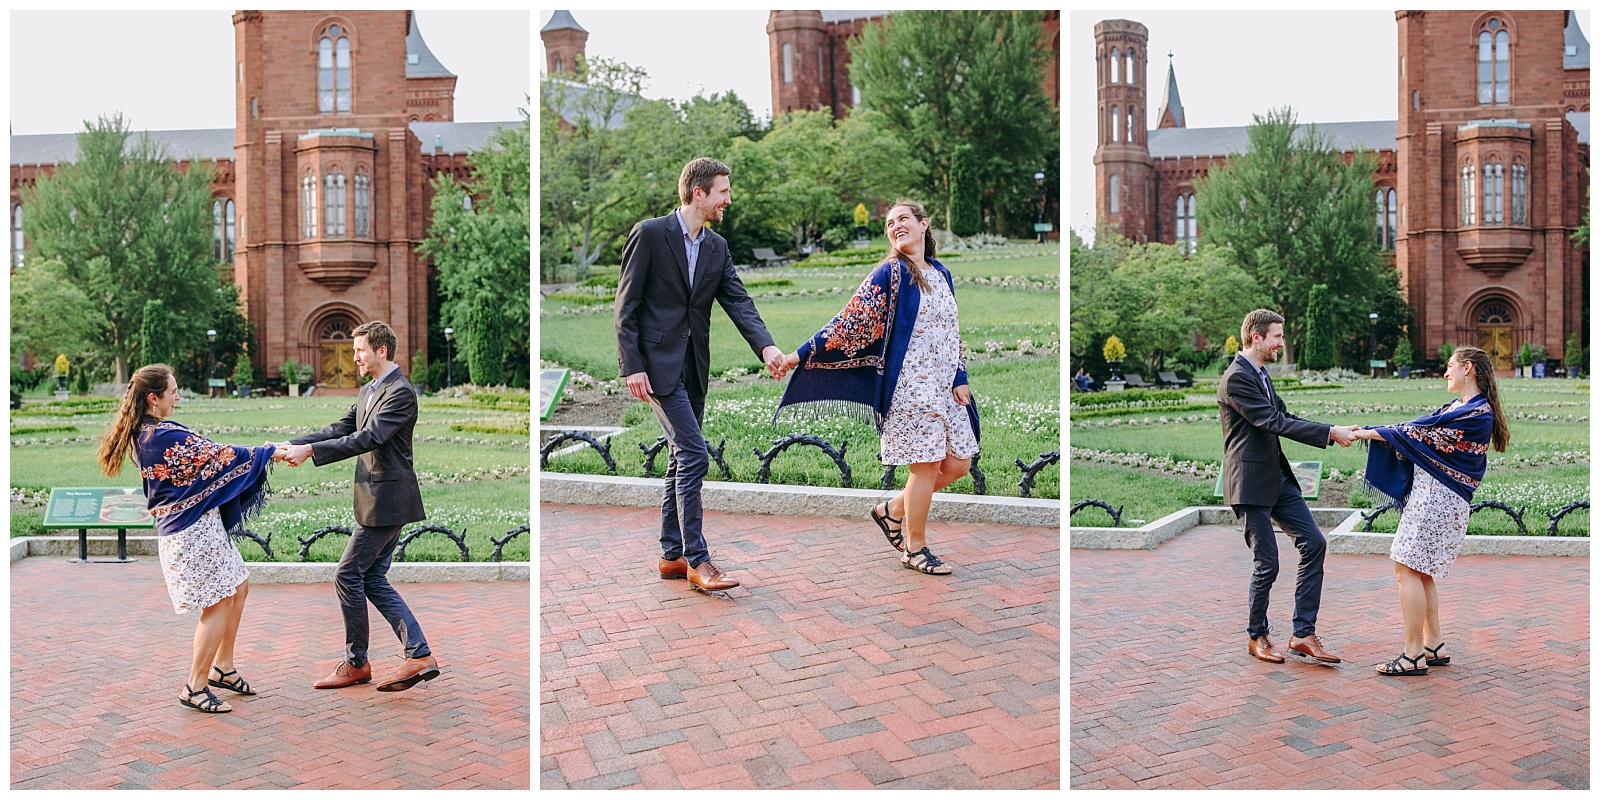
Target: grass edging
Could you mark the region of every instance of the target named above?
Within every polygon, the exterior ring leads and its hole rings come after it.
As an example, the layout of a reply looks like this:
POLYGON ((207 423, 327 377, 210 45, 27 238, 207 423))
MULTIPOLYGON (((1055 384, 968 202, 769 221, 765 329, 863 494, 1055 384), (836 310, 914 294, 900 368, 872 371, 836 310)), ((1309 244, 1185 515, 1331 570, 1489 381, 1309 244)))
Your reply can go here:
MULTIPOLYGON (((527 562, 395 562, 387 574, 391 582, 415 583, 438 582, 531 581, 531 564, 527 562)), ((332 583, 338 564, 331 562, 246 562, 251 582, 258 585, 280 584, 332 583)), ((12 538, 9 556, 13 565, 24 558, 45 556, 77 558, 78 536, 33 536, 12 538)), ((158 536, 127 536, 126 543, 128 556, 159 558, 158 536)), ((90 558, 107 558, 116 556, 116 536, 92 536, 87 539, 90 558)), ((83 568, 114 569, 117 565, 87 564, 83 568)))

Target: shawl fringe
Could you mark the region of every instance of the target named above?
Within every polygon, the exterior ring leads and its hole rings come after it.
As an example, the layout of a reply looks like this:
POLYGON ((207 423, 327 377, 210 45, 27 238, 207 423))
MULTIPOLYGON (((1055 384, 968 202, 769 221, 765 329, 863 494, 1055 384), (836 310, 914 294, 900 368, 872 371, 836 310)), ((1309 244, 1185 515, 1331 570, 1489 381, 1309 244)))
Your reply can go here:
POLYGON ((881 434, 884 421, 883 417, 874 406, 864 403, 842 399, 826 399, 791 403, 776 409, 771 423, 777 425, 784 421, 818 420, 828 416, 838 416, 853 419, 872 426, 881 434))

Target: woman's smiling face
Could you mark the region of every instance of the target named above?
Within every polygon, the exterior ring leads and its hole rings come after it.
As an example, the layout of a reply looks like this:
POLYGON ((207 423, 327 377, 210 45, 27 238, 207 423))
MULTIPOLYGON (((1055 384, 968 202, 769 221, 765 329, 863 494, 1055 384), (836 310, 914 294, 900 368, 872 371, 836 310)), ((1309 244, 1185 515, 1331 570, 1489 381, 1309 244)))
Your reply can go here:
POLYGON ((911 247, 922 242, 930 221, 924 219, 918 219, 909 207, 901 205, 891 208, 886 218, 886 234, 892 246, 898 249, 911 247))

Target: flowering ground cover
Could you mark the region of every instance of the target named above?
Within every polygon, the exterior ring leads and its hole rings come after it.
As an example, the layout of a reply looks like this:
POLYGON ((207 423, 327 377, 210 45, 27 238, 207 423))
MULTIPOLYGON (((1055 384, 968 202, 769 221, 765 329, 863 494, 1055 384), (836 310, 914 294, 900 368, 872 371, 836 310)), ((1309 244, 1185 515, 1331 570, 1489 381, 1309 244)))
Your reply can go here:
MULTIPOLYGON (((423 397, 414 434, 415 464, 429 523, 464 532, 472 561, 487 561, 494 546, 488 540, 531 522, 528 396, 524 393, 493 404, 477 402, 468 397, 423 397)), ((108 428, 112 415, 105 411, 66 418, 34 413, 12 415, 10 443, 11 485, 11 536, 42 534, 43 508, 51 488, 67 486, 134 486, 140 481, 131 462, 117 478, 102 476, 94 459, 99 436, 108 428)), ((278 560, 298 560, 299 538, 328 525, 352 526, 353 459, 321 467, 275 465, 271 474, 272 498, 261 516, 249 524, 251 530, 270 539, 278 560)), ((239 400, 183 398, 173 418, 216 440, 231 444, 259 445, 319 429, 339 419, 354 400, 350 396, 239 400)), ((407 546, 407 561, 460 561, 459 549, 442 535, 424 535, 407 546)), ((312 561, 336 561, 344 545, 344 536, 326 536, 312 546, 312 561)), ((525 533, 508 543, 501 554, 504 561, 529 561, 529 537, 525 533)), ((244 541, 240 548, 246 560, 265 560, 258 546, 244 541)), ((30 404, 25 411, 45 411, 50 407, 30 404)))
MULTIPOLYGON (((1222 459, 1222 435, 1214 395, 1189 394, 1189 406, 1174 410, 1165 402, 1159 410, 1129 409, 1120 414, 1075 418, 1069 409, 1072 501, 1098 498, 1125 508, 1124 518, 1154 519, 1185 506, 1221 503, 1212 493, 1222 459)), ((1510 418, 1512 442, 1506 454, 1491 452, 1487 475, 1474 501, 1497 500, 1522 510, 1530 534, 1543 534, 1550 523, 1546 515, 1573 501, 1589 499, 1589 381, 1509 379, 1499 381, 1504 413, 1510 418)), ((1449 401, 1442 379, 1346 381, 1342 388, 1302 390, 1281 395, 1292 412, 1306 419, 1337 424, 1375 425, 1406 421, 1449 401)), ((1320 449, 1284 440, 1288 459, 1323 461, 1323 492, 1313 506, 1374 506, 1360 481, 1367 456, 1361 445, 1320 449)), ((1469 533, 1515 534, 1515 526, 1503 513, 1486 511, 1473 516, 1469 533)), ((1558 528, 1561 535, 1588 535, 1589 511, 1577 510, 1565 517, 1558 528)), ((1109 524, 1103 512, 1087 508, 1072 519, 1078 525, 1109 524)), ((1373 530, 1393 531, 1399 518, 1392 512, 1380 516, 1373 530)))

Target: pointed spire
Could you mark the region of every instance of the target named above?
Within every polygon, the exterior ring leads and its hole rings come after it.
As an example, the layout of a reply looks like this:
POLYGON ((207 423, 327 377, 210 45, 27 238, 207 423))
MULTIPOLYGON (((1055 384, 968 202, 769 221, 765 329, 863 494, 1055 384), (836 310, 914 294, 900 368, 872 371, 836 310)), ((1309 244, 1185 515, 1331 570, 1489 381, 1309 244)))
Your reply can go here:
POLYGON ((541 33, 558 30, 570 29, 589 33, 579 25, 569 11, 563 10, 558 10, 553 13, 551 18, 541 30, 541 33))
POLYGON ((1589 68, 1589 43, 1579 25, 1575 13, 1567 10, 1566 15, 1567 19, 1564 31, 1564 41, 1563 68, 1568 69, 1589 68))
POLYGON ((1185 128, 1185 113, 1179 92, 1171 59, 1174 55, 1168 51, 1169 64, 1162 102, 1157 112, 1158 128, 1185 128))
POLYGON ((409 27, 405 42, 407 55, 406 77, 447 76, 452 75, 433 54, 424 40, 417 25, 415 12, 408 12, 409 27))

